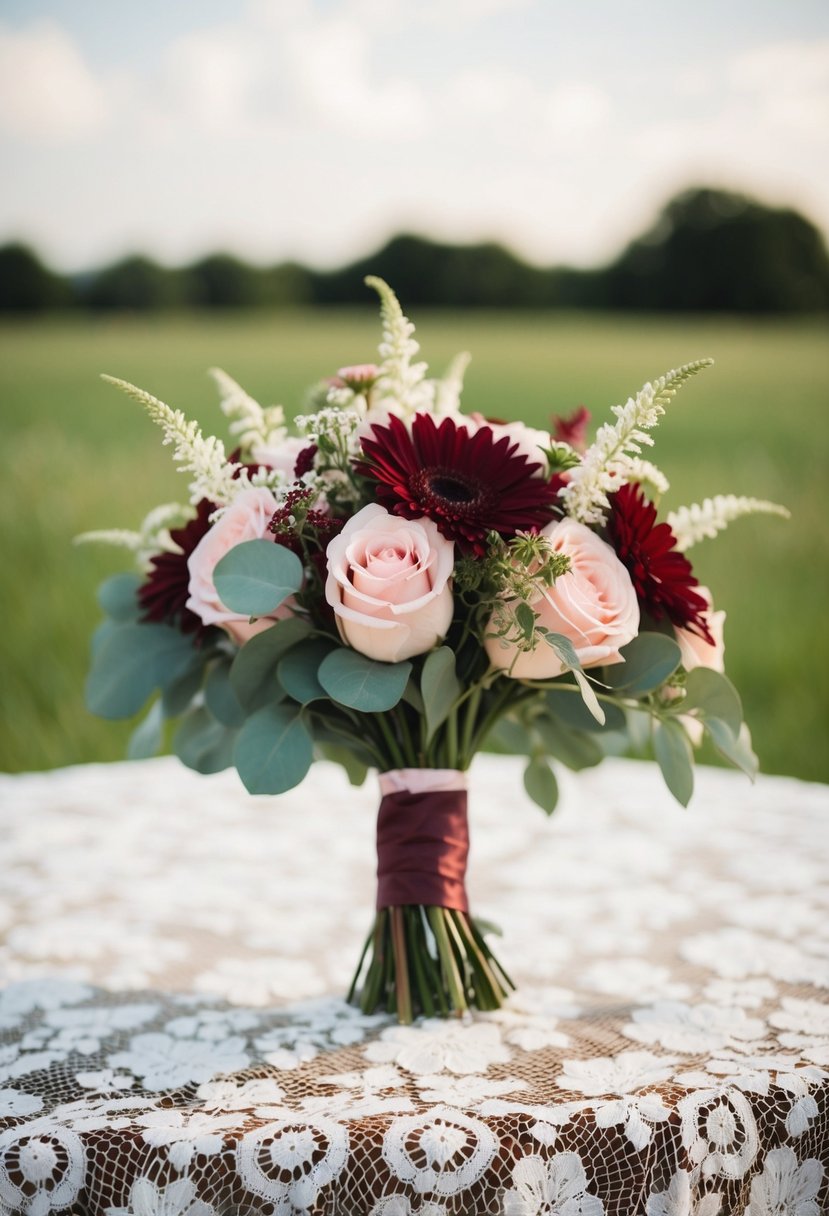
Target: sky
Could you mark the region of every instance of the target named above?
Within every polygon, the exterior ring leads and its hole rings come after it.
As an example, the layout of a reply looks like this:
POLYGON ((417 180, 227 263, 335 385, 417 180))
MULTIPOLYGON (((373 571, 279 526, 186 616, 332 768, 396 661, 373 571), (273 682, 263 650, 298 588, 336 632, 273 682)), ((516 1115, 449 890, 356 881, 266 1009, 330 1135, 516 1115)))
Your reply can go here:
POLYGON ((829 233, 829 4, 824 0, 567 0, 157 0, 121 5, 107 0, 0 0, 0 239, 25 239, 59 270, 83 270, 139 249, 173 265, 221 248, 261 263, 292 259, 327 267, 367 254, 395 232, 411 231, 459 242, 495 238, 537 264, 596 265, 614 256, 678 188, 703 183, 744 191, 774 204, 795 205, 829 233))

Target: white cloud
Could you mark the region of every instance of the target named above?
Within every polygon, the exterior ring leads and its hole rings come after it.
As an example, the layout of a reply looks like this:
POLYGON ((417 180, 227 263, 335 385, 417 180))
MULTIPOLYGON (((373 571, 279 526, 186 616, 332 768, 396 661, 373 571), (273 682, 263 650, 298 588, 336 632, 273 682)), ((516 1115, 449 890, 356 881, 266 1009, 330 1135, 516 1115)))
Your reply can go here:
POLYGON ((731 64, 730 77, 734 91, 758 107, 757 121, 781 133, 797 137, 826 136, 829 131, 829 38, 812 42, 789 41, 756 48, 738 55, 731 64))
POLYGON ((0 24, 0 125, 5 132, 22 139, 47 140, 73 139, 97 133, 106 126, 108 114, 105 92, 88 68, 71 38, 54 22, 45 20, 19 31, 0 24))

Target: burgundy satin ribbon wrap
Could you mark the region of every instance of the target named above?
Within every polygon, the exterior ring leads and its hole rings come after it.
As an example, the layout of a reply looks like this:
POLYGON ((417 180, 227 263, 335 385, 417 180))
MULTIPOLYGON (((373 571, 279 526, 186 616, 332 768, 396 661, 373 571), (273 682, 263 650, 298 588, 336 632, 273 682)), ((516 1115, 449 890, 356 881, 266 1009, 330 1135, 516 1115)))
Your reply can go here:
POLYGON ((453 770, 414 770, 394 770, 380 775, 382 798, 378 815, 377 832, 378 875, 377 908, 408 905, 438 906, 469 912, 465 880, 469 844, 465 775, 453 770))

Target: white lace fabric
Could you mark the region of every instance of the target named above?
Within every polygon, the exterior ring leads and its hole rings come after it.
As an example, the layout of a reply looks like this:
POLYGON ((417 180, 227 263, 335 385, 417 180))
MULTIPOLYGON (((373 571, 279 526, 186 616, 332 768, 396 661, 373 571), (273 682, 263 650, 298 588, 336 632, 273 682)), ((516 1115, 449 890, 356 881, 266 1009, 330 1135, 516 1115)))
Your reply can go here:
POLYGON ((201 779, 169 759, 0 778, 0 1216, 516 1216, 817 1216, 829 1210, 829 801, 826 788, 765 776, 753 787, 734 773, 703 770, 689 811, 674 807, 651 767, 619 760, 563 781, 563 806, 549 821, 523 797, 518 763, 481 756, 470 778, 470 895, 474 914, 504 928, 496 950, 520 987, 505 1010, 459 1022, 424 1021, 406 1028, 383 1016, 365 1017, 341 1000, 373 913, 376 786, 354 791, 333 767, 317 766, 302 788, 279 799, 250 799, 233 773, 201 779))

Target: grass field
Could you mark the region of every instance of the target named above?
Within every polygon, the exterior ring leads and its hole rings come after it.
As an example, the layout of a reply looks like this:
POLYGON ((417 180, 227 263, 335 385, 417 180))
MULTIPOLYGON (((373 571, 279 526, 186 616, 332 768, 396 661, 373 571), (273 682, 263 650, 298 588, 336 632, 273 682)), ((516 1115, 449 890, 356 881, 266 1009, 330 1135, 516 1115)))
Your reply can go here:
MULTIPOLYGON (((741 692, 763 770, 829 781, 829 503, 829 347, 825 327, 812 323, 531 315, 422 315, 415 317, 424 355, 438 371, 459 348, 472 351, 464 406, 494 416, 523 418, 535 424, 584 402, 601 422, 610 407, 668 368, 702 355, 713 355, 717 366, 683 390, 659 428, 655 457, 673 482, 666 508, 719 492, 750 494, 783 502, 792 510, 792 522, 767 517, 739 521, 726 534, 691 551, 696 571, 726 610, 726 668, 741 692)), ((299 409, 306 387, 342 364, 371 359, 379 336, 375 315, 367 312, 183 318, 72 320, 0 325, 2 564, 2 700, 0 768, 13 771, 120 758, 131 726, 97 721, 82 706, 89 634, 98 616, 93 594, 98 581, 130 560, 120 550, 71 546, 72 536, 91 527, 134 527, 152 505, 182 497, 184 488, 155 429, 137 406, 97 379, 102 370, 132 380, 200 419, 208 430, 221 425, 206 367, 221 365, 262 401, 299 409)))

